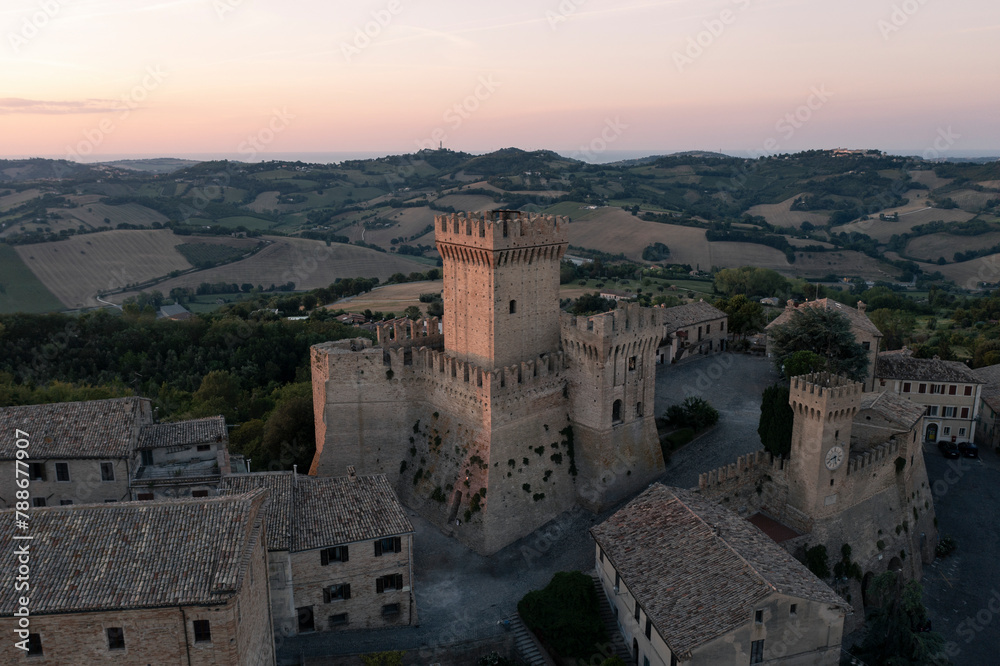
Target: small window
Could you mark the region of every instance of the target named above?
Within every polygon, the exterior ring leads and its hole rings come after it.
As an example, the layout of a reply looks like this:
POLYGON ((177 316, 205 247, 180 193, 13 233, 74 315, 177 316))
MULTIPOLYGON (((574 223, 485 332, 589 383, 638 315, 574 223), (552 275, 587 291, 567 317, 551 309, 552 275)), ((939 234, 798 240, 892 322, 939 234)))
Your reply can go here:
POLYGON ((193 624, 194 642, 211 642, 211 629, 209 620, 194 620, 193 624))
POLYGON ((154 499, 154 493, 138 493, 136 498, 140 501, 146 501, 154 499))
POLYGON ((918 389, 918 393, 922 394, 926 393, 926 384, 922 383, 920 383, 918 389))
POLYGON ((376 580, 376 592, 381 593, 389 591, 401 590, 403 586, 403 579, 401 574, 391 574, 377 578, 376 580))
POLYGON ((56 476, 56 480, 60 482, 66 482, 70 481, 69 470, 68 463, 62 462, 56 462, 55 465, 56 476))
POLYGON ((63 499, 58 503, 61 505, 71 505, 73 504, 73 500, 69 499, 63 499))
POLYGON ((635 356, 631 356, 628 360, 628 369, 633 372, 636 368, 637 362, 637 357, 635 356))
POLYGON ((751 648, 751 656, 750 663, 753 664, 763 663, 764 640, 752 641, 751 648))
POLYGON ((929 405, 926 409, 926 415, 929 416, 934 417, 938 416, 938 412, 939 408, 935 405, 929 405))
POLYGON ((966 429, 964 428, 960 428, 959 431, 959 436, 965 436, 966 434, 966 429))
POLYGON ((908 382, 903 382, 902 392, 907 393, 911 392, 911 384, 908 382))
POLYGON ((296 609, 298 621, 298 632, 302 633, 315 631, 314 615, 312 606, 302 607, 296 609))
POLYGON ((32 499, 32 507, 46 507, 46 499, 42 497, 36 497, 32 499))
POLYGON ((207 497, 209 493, 208 494, 208 490, 203 489, 199 490, 192 490, 191 496, 195 498, 207 497))
POLYGON ((29 633, 27 641, 27 655, 32 656, 38 656, 43 655, 43 650, 40 638, 40 634, 36 633, 29 633))
POLYGON ((648 657, 644 656, 643 659, 643 666, 650 666, 650 662, 648 657))
POLYGON ((949 385, 949 395, 956 395, 957 391, 957 385, 952 384, 954 385, 949 385))
POLYGON ((972 395, 973 387, 971 386, 965 386, 964 389, 964 395, 966 396, 970 396, 972 395))
POLYGON ((640 621, 640 612, 641 614, 640 606, 637 600, 635 602, 634 614, 634 618, 637 623, 640 621))
POLYGON ((945 426, 943 429, 943 434, 946 435, 950 435, 951 431, 951 429, 949 426, 945 426))
POLYGON ((604 558, 603 551, 599 546, 599 561, 603 563, 604 562, 604 558))
POLYGON ((862 346, 865 351, 869 351, 870 349, 870 341, 862 341, 862 346))
POLYGON ((754 621, 758 624, 762 624, 763 622, 763 615, 764 611, 762 610, 756 610, 755 612, 755 616, 754 621))
POLYGON ((613 423, 618 423, 622 421, 622 400, 615 400, 613 404, 612 415, 612 419, 613 423))
POLYGON ((342 584, 336 584, 324 588, 324 603, 330 603, 337 601, 347 600, 351 598, 351 587, 349 583, 342 584))
POLYGON ((328 620, 328 624, 330 627, 348 625, 348 613, 340 613, 338 614, 334 614, 329 616, 328 620))
POLYGON ((28 468, 29 480, 34 480, 45 481, 45 463, 39 462, 28 463, 28 468))
POLYGON ((323 549, 321 552, 321 565, 325 566, 331 563, 338 562, 345 562, 349 561, 348 545, 323 549))
POLYGON ((645 636, 648 640, 651 640, 651 630, 652 628, 651 621, 647 615, 645 624, 645 628, 644 632, 645 636))
POLYGON ((106 499, 105 498, 104 503, 117 503, 118 500, 116 499, 106 499))
POLYGON ((961 410, 961 415, 960 415, 962 419, 966 419, 969 418, 969 408, 964 406, 961 410))
POLYGON ((793 617, 797 615, 797 604, 792 604, 790 605, 789 614, 792 618, 793 617))
POLYGON ((150 450, 143 450, 140 452, 141 462, 142 466, 152 466, 154 463, 153 456, 153 452, 150 450))
POLYGON ((400 603, 389 604, 383 605, 382 610, 382 616, 387 617, 398 616, 400 613, 400 603))
POLYGON ((643 416, 643 407, 642 402, 637 402, 636 405, 636 414, 639 418, 643 416))
POLYGON ((706 335, 709 334, 710 334, 711 329, 711 325, 709 324, 707 325, 706 326, 706 331, 705 329, 706 335))
POLYGON ((100 462, 101 480, 107 482, 115 480, 114 467, 113 463, 109 462, 100 462))
POLYGON ((401 552, 401 537, 389 537, 374 541, 375 556, 381 556, 385 553, 401 552))
POLYGON ((210 451, 212 447, 211 446, 210 444, 201 444, 203 445, 198 445, 196 449, 199 452, 205 452, 210 451))
POLYGON ((509 303, 509 313, 511 314, 515 314, 517 310, 517 307, 516 300, 511 300, 509 303))
POLYGON ((725 330, 725 321, 721 321, 723 322, 720 322, 720 332, 724 332, 725 330))
POLYGON ((106 629, 109 650, 124 650, 125 646, 124 631, 122 627, 110 627, 106 629))

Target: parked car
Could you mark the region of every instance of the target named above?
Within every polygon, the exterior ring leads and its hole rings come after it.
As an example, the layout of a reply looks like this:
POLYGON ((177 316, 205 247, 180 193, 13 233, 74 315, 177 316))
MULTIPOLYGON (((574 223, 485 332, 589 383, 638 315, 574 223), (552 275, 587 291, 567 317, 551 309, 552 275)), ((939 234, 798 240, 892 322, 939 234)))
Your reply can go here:
POLYGON ((959 447, 956 443, 946 439, 938 441, 938 447, 943 456, 947 458, 959 458, 961 454, 960 455, 959 447))
POLYGON ((963 456, 969 458, 979 458, 978 446, 973 442, 960 442, 958 446, 959 453, 963 456))

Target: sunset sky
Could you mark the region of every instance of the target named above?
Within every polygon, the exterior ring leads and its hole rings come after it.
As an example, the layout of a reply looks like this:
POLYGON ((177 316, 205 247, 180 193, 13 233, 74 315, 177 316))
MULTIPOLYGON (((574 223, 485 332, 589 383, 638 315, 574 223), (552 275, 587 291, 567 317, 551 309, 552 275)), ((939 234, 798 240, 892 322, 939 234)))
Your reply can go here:
POLYGON ((4 0, 0 14, 0 156, 42 155, 91 160, 105 155, 218 153, 245 159, 267 159, 271 153, 361 151, 406 153, 431 144, 478 153, 508 146, 554 149, 564 154, 610 151, 722 150, 736 156, 845 146, 946 157, 1000 150, 1000 4, 993 0, 547 0, 492 2, 420 0, 4 0))

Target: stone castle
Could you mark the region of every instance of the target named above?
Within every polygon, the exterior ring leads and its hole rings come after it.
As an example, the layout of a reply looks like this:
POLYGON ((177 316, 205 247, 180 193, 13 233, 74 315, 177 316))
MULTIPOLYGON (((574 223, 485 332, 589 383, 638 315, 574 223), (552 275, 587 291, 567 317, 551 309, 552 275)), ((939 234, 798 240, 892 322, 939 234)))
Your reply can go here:
POLYGON ((844 574, 837 589, 860 611, 870 578, 889 569, 901 571, 909 578, 921 579, 922 564, 933 560, 937 536, 933 498, 923 458, 921 435, 924 409, 896 394, 863 392, 863 385, 826 372, 792 378, 789 401, 794 414, 791 455, 785 460, 761 451, 745 456, 729 466, 700 475, 698 491, 751 519, 794 555, 804 560, 806 548, 825 545, 831 568, 842 559, 842 545, 849 545, 856 578, 844 574))
POLYGON ((386 325, 379 328, 377 346, 362 338, 319 344, 311 349, 317 449, 310 474, 342 476, 351 465, 361 474, 386 473, 394 482, 402 501, 480 553, 493 553, 579 503, 592 511, 601 509, 645 487, 664 467, 653 415, 656 353, 663 334, 662 310, 631 305, 593 317, 574 317, 559 311, 559 264, 567 248, 567 218, 500 210, 489 212, 435 216, 436 245, 443 260, 444 319, 386 325))

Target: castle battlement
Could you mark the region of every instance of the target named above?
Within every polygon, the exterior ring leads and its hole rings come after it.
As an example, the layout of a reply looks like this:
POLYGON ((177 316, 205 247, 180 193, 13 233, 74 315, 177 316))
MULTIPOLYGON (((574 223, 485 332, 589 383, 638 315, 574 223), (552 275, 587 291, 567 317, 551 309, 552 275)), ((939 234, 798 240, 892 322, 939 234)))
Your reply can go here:
POLYGON ((439 247, 445 246, 443 254, 450 249, 446 246, 453 245, 493 251, 507 250, 547 245, 562 245, 564 252, 568 239, 568 218, 564 216, 541 215, 517 211, 495 210, 494 211, 461 213, 435 216, 435 239, 439 247))
POLYGON ((591 338, 594 343, 604 340, 611 341, 628 337, 640 337, 651 332, 660 335, 662 324, 657 316, 658 309, 645 308, 635 303, 627 303, 615 310, 600 314, 584 317, 575 316, 564 314, 561 319, 564 330, 571 330, 579 333, 578 339, 591 338))
POLYGON ((826 372, 819 372, 791 378, 791 391, 793 398, 797 395, 814 395, 818 397, 838 398, 851 398, 862 394, 863 385, 841 376, 826 372))
POLYGON ((850 456, 849 464, 847 469, 848 475, 855 474, 871 466, 885 464, 890 461, 895 462, 895 455, 899 452, 900 445, 896 437, 891 437, 889 440, 869 450, 862 452, 852 452, 850 456))
POLYGON ((702 491, 728 485, 741 485, 743 478, 751 473, 755 478, 771 471, 780 471, 784 469, 785 459, 762 450, 753 453, 738 457, 736 462, 699 475, 699 482, 698 489, 702 491))
POLYGON ((443 336, 439 318, 435 317, 416 321, 404 319, 399 319, 386 323, 378 324, 376 329, 378 344, 384 348, 407 346, 433 346, 443 344, 443 336))

